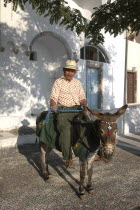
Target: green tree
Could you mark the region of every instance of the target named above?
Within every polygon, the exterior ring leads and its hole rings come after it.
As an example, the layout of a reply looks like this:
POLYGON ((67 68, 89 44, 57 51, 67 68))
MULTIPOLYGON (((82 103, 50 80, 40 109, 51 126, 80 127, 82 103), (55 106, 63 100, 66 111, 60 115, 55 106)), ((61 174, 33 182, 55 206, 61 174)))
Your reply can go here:
POLYGON ((78 36, 84 31, 86 37, 90 38, 94 44, 103 43, 104 41, 104 37, 102 33, 103 28, 105 33, 109 32, 112 35, 116 36, 122 33, 126 30, 136 33, 136 36, 139 32, 140 28, 140 14, 139 16, 140 8, 140 0, 116 0, 112 3, 111 0, 108 0, 106 4, 102 5, 98 8, 93 8, 93 12, 90 23, 84 18, 79 10, 75 9, 71 9, 68 5, 67 1, 63 0, 41 0, 43 1, 35 0, 4 0, 4 4, 6 7, 8 3, 13 3, 13 10, 16 11, 19 5, 23 11, 24 7, 27 2, 31 5, 33 10, 35 10, 37 14, 42 15, 50 18, 50 24, 54 24, 65 25, 67 29, 75 30, 78 36))
POLYGON ((92 39, 92 42, 104 42, 104 37, 101 32, 103 28, 105 33, 107 33, 108 32, 115 37, 119 34, 121 34, 126 30, 132 33, 135 32, 137 36, 140 30, 140 0, 117 0, 111 3, 111 0, 108 0, 106 4, 102 5, 99 8, 95 8, 94 7, 95 11, 92 15, 92 19, 89 24, 86 32, 86 36, 92 39))

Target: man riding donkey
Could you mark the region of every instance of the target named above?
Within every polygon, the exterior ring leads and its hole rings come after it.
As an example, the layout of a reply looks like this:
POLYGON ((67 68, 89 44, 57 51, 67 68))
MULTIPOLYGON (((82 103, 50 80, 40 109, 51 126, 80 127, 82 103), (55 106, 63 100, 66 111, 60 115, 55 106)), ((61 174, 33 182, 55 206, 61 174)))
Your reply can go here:
MULTIPOLYGON (((70 130, 71 122, 76 115, 76 113, 71 111, 74 110, 81 110, 81 105, 86 111, 87 104, 85 95, 81 82, 77 79, 74 78, 74 76, 79 69, 77 69, 76 62, 73 60, 67 60, 66 65, 63 69, 64 75, 60 78, 55 81, 53 86, 50 98, 50 108, 55 110, 69 110, 69 112, 60 112, 57 116, 57 129, 59 133, 59 145, 61 149, 64 160, 66 160, 66 167, 70 167, 74 164, 72 164, 71 149, 71 132, 70 130)), ((97 155, 95 160, 99 160, 97 155)))

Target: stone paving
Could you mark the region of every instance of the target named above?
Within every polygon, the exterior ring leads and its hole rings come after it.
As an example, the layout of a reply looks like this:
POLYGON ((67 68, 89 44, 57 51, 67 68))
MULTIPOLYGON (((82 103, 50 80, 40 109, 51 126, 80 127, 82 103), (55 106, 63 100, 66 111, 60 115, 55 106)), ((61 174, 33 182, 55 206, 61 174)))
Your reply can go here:
POLYGON ((0 210, 53 210, 57 209, 62 210, 134 210, 140 210, 140 154, 138 148, 133 149, 125 147, 124 145, 118 144, 115 155, 112 161, 106 164, 101 161, 94 163, 93 183, 95 190, 95 195, 90 195, 86 193, 87 196, 85 200, 80 200, 78 195, 79 175, 79 164, 78 158, 74 157, 75 168, 73 169, 66 170, 64 161, 62 159, 61 154, 57 151, 52 152, 49 159, 49 166, 51 174, 51 178, 46 182, 42 179, 40 171, 39 149, 37 144, 25 144, 22 146, 18 146, 17 148, 1 149, 0 154, 0 210))

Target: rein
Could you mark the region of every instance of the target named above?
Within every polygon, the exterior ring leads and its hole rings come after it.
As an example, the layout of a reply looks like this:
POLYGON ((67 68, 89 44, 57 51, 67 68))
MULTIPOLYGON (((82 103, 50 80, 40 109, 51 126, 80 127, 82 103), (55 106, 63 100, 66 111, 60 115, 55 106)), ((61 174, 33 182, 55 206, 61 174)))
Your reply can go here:
MULTIPOLYGON (((53 110, 55 109, 49 109, 45 119, 45 121, 46 125, 49 121, 50 113, 55 111, 53 110)), ((78 112, 77 113, 84 111, 82 110, 57 110, 57 112, 68 112, 66 113, 71 112, 76 112, 74 113, 78 112)))
MULTIPOLYGON (((86 115, 89 121, 90 122, 93 129, 94 134, 99 141, 100 139, 100 137, 98 136, 94 126, 91 119, 90 119, 89 115, 85 112, 84 114, 86 115)), ((89 111, 90 112, 91 112, 90 108, 89 111)))
MULTIPOLYGON (((98 140, 100 141, 100 137, 98 136, 94 126, 91 119, 90 118, 86 112, 84 112, 84 115, 88 118, 89 122, 91 125, 92 126, 94 135, 97 139, 98 140)), ((92 152, 90 148, 87 146, 83 140, 84 135, 85 135, 86 130, 85 129, 83 136, 83 137, 81 137, 81 133, 79 137, 80 141, 79 141, 88 151, 92 152)), ((82 117, 81 116, 81 118, 82 118, 82 117)))

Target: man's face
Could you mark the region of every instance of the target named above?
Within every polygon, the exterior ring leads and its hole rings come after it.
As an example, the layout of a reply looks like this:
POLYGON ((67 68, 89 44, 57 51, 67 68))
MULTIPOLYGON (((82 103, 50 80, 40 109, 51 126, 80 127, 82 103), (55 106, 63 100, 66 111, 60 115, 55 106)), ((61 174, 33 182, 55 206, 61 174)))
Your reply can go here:
POLYGON ((76 71, 71 69, 65 69, 64 71, 64 75, 67 80, 71 81, 72 80, 74 75, 75 75, 76 71))

